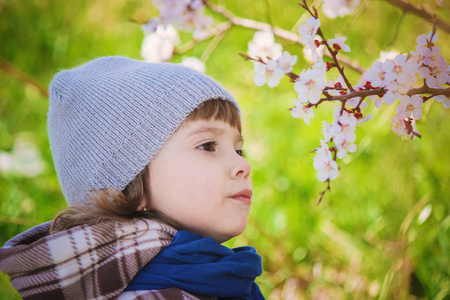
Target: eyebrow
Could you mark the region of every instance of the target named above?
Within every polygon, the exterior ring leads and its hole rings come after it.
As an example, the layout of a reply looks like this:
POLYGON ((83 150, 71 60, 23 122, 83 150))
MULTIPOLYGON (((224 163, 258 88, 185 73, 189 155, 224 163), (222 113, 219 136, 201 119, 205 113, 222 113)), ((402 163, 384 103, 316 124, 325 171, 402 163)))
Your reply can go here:
MULTIPOLYGON (((187 134, 187 137, 194 136, 192 135, 197 135, 205 133, 212 133, 216 135, 222 135, 225 131, 225 130, 220 128, 214 127, 205 127, 195 130, 192 131, 187 134)), ((243 138, 241 134, 239 132, 238 138, 238 142, 243 142, 243 138)))

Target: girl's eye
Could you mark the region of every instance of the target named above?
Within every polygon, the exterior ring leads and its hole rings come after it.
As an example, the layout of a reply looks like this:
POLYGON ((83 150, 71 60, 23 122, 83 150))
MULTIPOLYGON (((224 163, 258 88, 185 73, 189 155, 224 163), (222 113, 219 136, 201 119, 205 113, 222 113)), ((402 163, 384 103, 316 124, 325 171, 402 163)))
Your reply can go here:
POLYGON ((216 148, 217 143, 215 142, 208 142, 206 143, 205 143, 197 147, 198 148, 205 151, 209 152, 213 152, 217 149, 216 148))

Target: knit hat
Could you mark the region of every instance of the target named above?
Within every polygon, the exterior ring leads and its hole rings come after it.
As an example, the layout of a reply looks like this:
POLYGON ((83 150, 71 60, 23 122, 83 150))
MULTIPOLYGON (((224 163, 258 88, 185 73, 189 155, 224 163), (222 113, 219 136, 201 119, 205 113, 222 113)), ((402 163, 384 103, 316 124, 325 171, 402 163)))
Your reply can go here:
POLYGON ((89 192, 108 187, 121 191, 150 161, 192 110, 204 101, 220 98, 231 102, 239 109, 238 105, 234 99, 223 87, 207 76, 184 66, 168 63, 148 63, 123 57, 101 57, 71 70, 65 70, 56 74, 50 85, 50 102, 48 116, 49 139, 58 178, 67 202, 71 205, 90 202, 89 192))

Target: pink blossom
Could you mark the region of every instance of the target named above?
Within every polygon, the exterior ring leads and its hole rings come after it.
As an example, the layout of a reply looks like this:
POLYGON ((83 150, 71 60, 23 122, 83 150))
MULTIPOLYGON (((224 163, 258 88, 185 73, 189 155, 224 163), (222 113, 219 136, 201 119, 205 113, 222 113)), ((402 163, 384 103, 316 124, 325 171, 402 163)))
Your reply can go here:
POLYGON ((423 63, 426 65, 430 65, 430 64, 439 62, 442 56, 440 54, 440 48, 436 46, 433 46, 431 49, 427 48, 425 49, 429 51, 424 51, 425 58, 423 59, 423 63))
POLYGON ((427 35, 423 34, 418 36, 416 40, 417 44, 422 46, 426 46, 429 40, 431 43, 435 43, 437 40, 438 36, 437 32, 433 35, 433 39, 431 40, 430 41, 432 33, 433 32, 429 32, 427 35))
POLYGON ((439 87, 439 83, 443 84, 449 81, 449 75, 447 71, 447 64, 444 57, 440 56, 438 61, 434 61, 429 65, 420 67, 418 71, 418 75, 422 78, 426 80, 427 85, 431 87, 439 87))
POLYGON ((404 118, 413 117, 414 119, 418 119, 421 118, 422 114, 422 109, 423 101, 421 97, 417 95, 415 95, 411 97, 405 95, 400 98, 400 103, 401 104, 396 107, 396 112, 404 118))
POLYGON ((297 60, 297 56, 295 55, 292 56, 291 54, 286 51, 284 51, 281 57, 277 59, 278 66, 284 73, 288 73, 292 71, 293 65, 295 65, 295 64, 297 60))
POLYGON ((282 70, 278 66, 275 60, 269 60, 266 64, 260 63, 255 63, 254 71, 255 71, 254 81, 257 86, 262 86, 267 82, 269 87, 274 87, 278 85, 280 80, 284 74, 282 70))
POLYGON ((395 79, 395 73, 393 72, 394 66, 394 62, 388 60, 384 62, 377 61, 372 64, 372 68, 367 71, 363 74, 363 80, 370 81, 373 87, 384 87, 395 79))
POLYGON ((320 26, 320 20, 313 17, 309 17, 306 21, 304 25, 303 23, 299 28, 298 33, 301 37, 301 40, 305 43, 309 43, 313 42, 314 37, 317 33, 317 31, 320 26))
POLYGON ((201 0, 185 0, 181 1, 177 0, 153 0, 153 4, 160 12, 158 20, 158 23, 163 24, 171 24, 179 30, 187 31, 198 30, 204 31, 211 27, 212 23, 212 18, 204 16, 204 8, 205 6, 201 0))
POLYGON ((330 18, 334 18, 339 17, 350 14, 355 10, 356 6, 358 6, 360 1, 358 0, 323 0, 322 10, 325 15, 330 18))
POLYGON ((295 84, 294 87, 298 94, 298 99, 303 103, 309 102, 312 104, 317 104, 320 100, 320 96, 322 92, 325 87, 325 74, 319 70, 314 69, 310 69, 300 74, 299 78, 295 84))
POLYGON ((334 180, 339 174, 339 170, 337 163, 332 158, 331 152, 328 146, 325 142, 321 140, 321 147, 318 148, 316 155, 314 159, 314 167, 318 172, 317 177, 319 181, 334 180))
POLYGON ((393 132, 397 133, 400 137, 401 136, 408 133, 407 129, 405 124, 404 117, 399 114, 396 114, 398 115, 392 117, 391 120, 392 124, 393 124, 392 128, 393 132))
POLYGON ((337 136, 334 140, 336 148, 338 149, 337 156, 339 159, 343 159, 347 154, 347 152, 352 153, 356 151, 357 147, 357 145, 346 139, 345 138, 344 136, 340 135, 341 136, 337 136))
POLYGON ((408 56, 400 54, 394 58, 394 63, 395 63, 392 71, 395 75, 395 78, 398 83, 406 83, 411 84, 417 81, 415 74, 417 72, 418 68, 418 67, 417 63, 413 60, 408 59, 408 56))
POLYGON ((340 36, 336 36, 336 38, 332 39, 329 40, 328 43, 333 45, 334 48, 338 50, 341 49, 345 52, 349 52, 351 51, 349 46, 344 43, 346 39, 346 37, 340 36))
POLYGON ((303 118, 306 124, 310 125, 310 118, 313 118, 314 116, 314 112, 311 107, 304 105, 302 105, 300 101, 296 100, 294 100, 294 104, 295 106, 291 111, 292 116, 295 118, 303 118))

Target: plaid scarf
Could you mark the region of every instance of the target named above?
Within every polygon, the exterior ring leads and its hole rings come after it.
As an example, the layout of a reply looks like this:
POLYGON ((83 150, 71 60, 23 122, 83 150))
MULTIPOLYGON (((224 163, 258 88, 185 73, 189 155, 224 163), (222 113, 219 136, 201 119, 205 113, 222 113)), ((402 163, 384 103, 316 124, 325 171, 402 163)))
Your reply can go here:
POLYGON ((177 289, 171 289, 156 291, 122 292, 137 272, 164 248, 172 242, 176 230, 168 226, 155 221, 147 220, 137 220, 131 223, 105 222, 93 226, 83 225, 50 235, 48 235, 50 222, 44 223, 30 229, 5 243, 4 247, 0 249, 0 270, 11 277, 11 283, 24 299, 108 299, 115 298, 120 295, 119 299, 143 298, 150 299, 173 299, 174 294, 178 295, 175 299, 202 299, 177 289))

